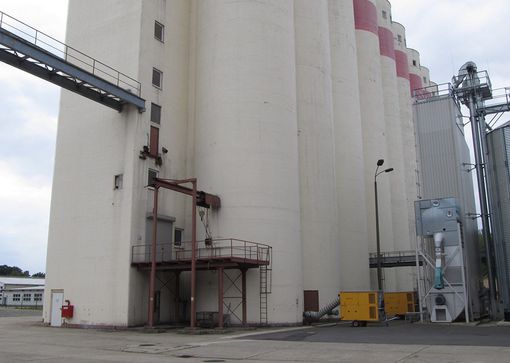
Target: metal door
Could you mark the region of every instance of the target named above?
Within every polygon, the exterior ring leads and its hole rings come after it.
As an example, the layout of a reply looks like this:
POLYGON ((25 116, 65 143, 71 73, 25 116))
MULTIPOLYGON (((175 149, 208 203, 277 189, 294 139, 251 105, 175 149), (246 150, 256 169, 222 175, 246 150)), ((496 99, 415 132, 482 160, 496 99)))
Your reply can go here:
POLYGON ((62 292, 52 292, 51 299, 51 306, 50 325, 55 327, 59 327, 62 325, 61 310, 63 303, 64 293, 62 292))

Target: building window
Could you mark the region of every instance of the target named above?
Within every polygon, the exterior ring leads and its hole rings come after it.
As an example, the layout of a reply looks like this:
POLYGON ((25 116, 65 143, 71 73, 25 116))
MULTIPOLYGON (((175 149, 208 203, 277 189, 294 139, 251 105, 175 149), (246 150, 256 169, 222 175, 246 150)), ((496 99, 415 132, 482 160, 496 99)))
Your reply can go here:
POLYGON ((21 295, 19 294, 13 294, 13 299, 11 300, 16 301, 20 301, 20 299, 21 295))
POLYGON ((163 73, 159 70, 155 68, 153 68, 152 75, 152 85, 160 89, 162 88, 162 81, 163 73))
POLYGON ((29 301, 27 302, 31 301, 32 297, 32 294, 28 293, 24 293, 23 296, 23 301, 26 301, 24 302, 29 301))
POLYGON ((123 174, 119 174, 114 176, 114 189, 122 189, 123 187, 123 174))
POLYGON ((385 19, 387 19, 387 12, 383 10, 382 11, 382 17, 385 19))
POLYGON ((155 39, 160 40, 158 41, 164 42, 164 25, 156 21, 155 22, 154 31, 154 35, 155 39))
POLYGON ((149 154, 154 157, 158 157, 159 145, 159 128, 151 125, 150 130, 149 150, 149 154))
POLYGON ((158 177, 158 171, 153 169, 148 169, 148 181, 147 185, 150 186, 154 186, 154 179, 158 177))
POLYGON ((181 246, 182 238, 182 234, 183 230, 181 229, 175 228, 174 233, 174 245, 177 246, 181 246))
POLYGON ((397 36, 397 39, 400 44, 402 41, 402 37, 399 33, 397 36))
POLYGON ((416 60, 413 60, 412 62, 413 66, 417 66, 417 64, 416 60))
POLYGON ((42 301, 42 295, 44 294, 40 293, 35 293, 34 296, 34 301, 42 301))
POLYGON ((427 79, 424 75, 423 80, 424 81, 422 82, 427 83, 427 79))
POLYGON ((150 120, 155 123, 160 124, 161 120, 161 106, 151 103, 151 109, 150 120))

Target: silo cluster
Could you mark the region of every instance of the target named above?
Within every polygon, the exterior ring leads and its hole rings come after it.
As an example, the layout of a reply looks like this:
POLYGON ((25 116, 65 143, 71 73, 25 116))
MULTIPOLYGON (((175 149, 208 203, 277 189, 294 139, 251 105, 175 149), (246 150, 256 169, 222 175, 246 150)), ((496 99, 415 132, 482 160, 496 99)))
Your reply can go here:
MULTIPOLYGON (((418 198, 417 167, 410 92, 430 84, 428 69, 420 66, 418 51, 407 48, 404 27, 392 21, 391 6, 387 0, 219 0, 129 1, 110 4, 112 17, 103 15, 101 0, 82 2, 70 0, 68 39, 108 62, 113 53, 124 54, 125 69, 138 72, 149 107, 159 107, 160 120, 154 122, 151 111, 133 116, 125 131, 118 131, 126 117, 94 110, 84 101, 63 93, 60 125, 68 121, 78 125, 93 114, 104 120, 101 127, 119 135, 116 152, 102 156, 102 164, 111 163, 124 172, 125 192, 116 190, 111 203, 111 188, 102 194, 84 184, 80 193, 106 202, 114 210, 105 214, 114 222, 82 217, 88 213, 94 217, 94 210, 80 210, 80 218, 105 230, 97 235, 98 251, 88 254, 100 256, 104 245, 123 244, 129 250, 135 243, 150 243, 147 215, 152 211, 152 191, 147 189, 147 173, 151 171, 161 178, 178 179, 197 177, 199 188, 221 197, 221 209, 208 213, 208 232, 215 238, 235 238, 272 245, 271 293, 268 298, 269 323, 298 323, 302 320, 304 290, 315 292, 320 307, 337 298, 339 290, 368 290, 377 288, 375 269, 370 270, 369 257, 376 249, 374 178, 378 159, 384 159, 383 168, 395 169, 377 177, 381 247, 382 253, 414 250, 414 200, 418 198), (158 129, 161 164, 138 158, 138 149, 152 137, 152 128, 158 129), (105 24, 113 24, 135 39, 131 49, 121 48, 118 34, 103 31, 105 24), (160 72, 163 84, 156 88, 151 86, 150 70, 160 72), (154 24, 164 30, 164 36, 154 41, 154 24), (129 23, 121 19, 126 11, 135 19, 129 23), (78 20, 84 13, 90 21, 86 26, 78 20)), ((123 286, 116 287, 128 300, 115 321, 102 315, 94 318, 95 310, 101 311, 99 301, 82 317, 83 324, 136 325, 145 320, 147 274, 131 268, 123 286)), ((48 289, 60 289, 79 280, 70 265, 64 268, 55 251, 68 242, 63 231, 73 212, 60 210, 54 202, 50 227, 48 289), (58 270, 61 274, 58 280, 50 275, 58 270)), ((66 194, 65 183, 82 175, 62 166, 64 161, 79 156, 82 165, 96 165, 92 154, 72 148, 73 140, 80 140, 81 133, 59 126, 53 200, 61 200, 66 194)), ((190 210, 182 196, 163 196, 159 207, 171 231, 179 230, 185 240, 191 236, 190 210)), ((215 309, 216 278, 212 272, 204 271, 198 274, 197 310, 215 309)), ((384 288, 388 291, 408 291, 416 288, 411 269, 385 269, 384 288)), ((259 275, 253 271, 247 273, 248 322, 259 321, 259 275)), ((115 293, 107 289, 114 282, 105 280, 104 301, 113 302, 115 293)), ((174 304, 171 296, 161 295, 161 304, 174 304)), ((205 237, 205 230, 199 225, 199 239, 205 237)), ((87 292, 76 290, 76 301, 87 292)), ((184 296, 187 292, 185 283, 180 284, 184 296)))

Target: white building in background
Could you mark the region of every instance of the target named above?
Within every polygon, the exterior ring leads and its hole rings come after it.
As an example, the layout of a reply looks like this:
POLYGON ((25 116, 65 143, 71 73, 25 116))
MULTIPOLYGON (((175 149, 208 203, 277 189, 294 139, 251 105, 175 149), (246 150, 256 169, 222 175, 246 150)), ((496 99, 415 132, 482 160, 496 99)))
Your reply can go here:
MULTIPOLYGON (((204 212, 198 228, 198 237, 233 238, 269 244, 272 248, 271 293, 262 299, 259 273, 253 268, 246 273, 247 323, 259 323, 264 313, 269 324, 300 324, 303 310, 332 301, 340 290, 367 290, 376 286, 375 274, 370 275, 369 252, 375 252, 375 224, 373 180, 377 159, 386 159, 385 167, 393 167, 399 172, 380 176, 380 210, 383 251, 414 249, 415 234, 409 222, 414 214, 412 203, 417 196, 415 148, 411 114, 410 72, 407 67, 407 47, 395 36, 390 4, 382 1, 360 0, 294 0, 236 1, 218 0, 86 1, 70 0, 66 43, 137 78, 142 84, 142 95, 147 101, 147 113, 126 106, 121 114, 62 90, 59 119, 48 248, 44 321, 61 321, 59 307, 65 299, 74 306, 74 316, 65 322, 75 325, 134 326, 147 322, 149 272, 132 264, 132 250, 148 251, 152 236, 153 190, 148 186, 150 178, 179 179, 198 177, 198 188, 221 197, 221 209, 204 212)), ((174 255, 181 249, 170 244, 191 239, 191 210, 188 197, 166 190, 159 196, 158 243, 169 246, 174 255)), ((155 301, 157 319, 160 323, 189 318, 189 272, 158 271, 155 301)), ((197 274, 197 312, 217 310, 217 270, 203 270, 197 274)), ((414 290, 413 279, 394 270, 385 282, 385 290, 414 290)), ((230 301, 226 307, 233 323, 240 323, 239 301, 230 301)), ((230 280, 237 281, 236 271, 228 271, 230 280)))
POLYGON ((7 306, 42 306, 44 293, 45 279, 14 277, 4 277, 0 276, 0 305, 7 306))

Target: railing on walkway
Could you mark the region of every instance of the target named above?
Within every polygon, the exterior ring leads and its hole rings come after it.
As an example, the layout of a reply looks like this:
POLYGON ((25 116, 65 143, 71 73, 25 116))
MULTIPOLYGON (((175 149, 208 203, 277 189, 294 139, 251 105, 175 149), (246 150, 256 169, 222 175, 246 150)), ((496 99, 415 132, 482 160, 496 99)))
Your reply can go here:
POLYGON ((141 84, 136 80, 91 57, 76 49, 69 46, 46 34, 0 11, 0 29, 3 29, 32 44, 64 60, 77 66, 86 71, 138 96, 141 96, 141 84))
MULTIPOLYGON (((219 259, 234 259, 241 262, 253 262, 266 265, 270 264, 271 256, 271 247, 264 244, 248 241, 236 239, 214 239, 207 243, 205 240, 197 241, 196 256, 196 260, 219 259)), ((190 262, 192 249, 191 241, 186 241, 176 245, 172 243, 158 243, 156 246, 156 262, 190 262)), ((150 263, 152 258, 151 249, 151 243, 132 246, 132 263, 150 263)))

